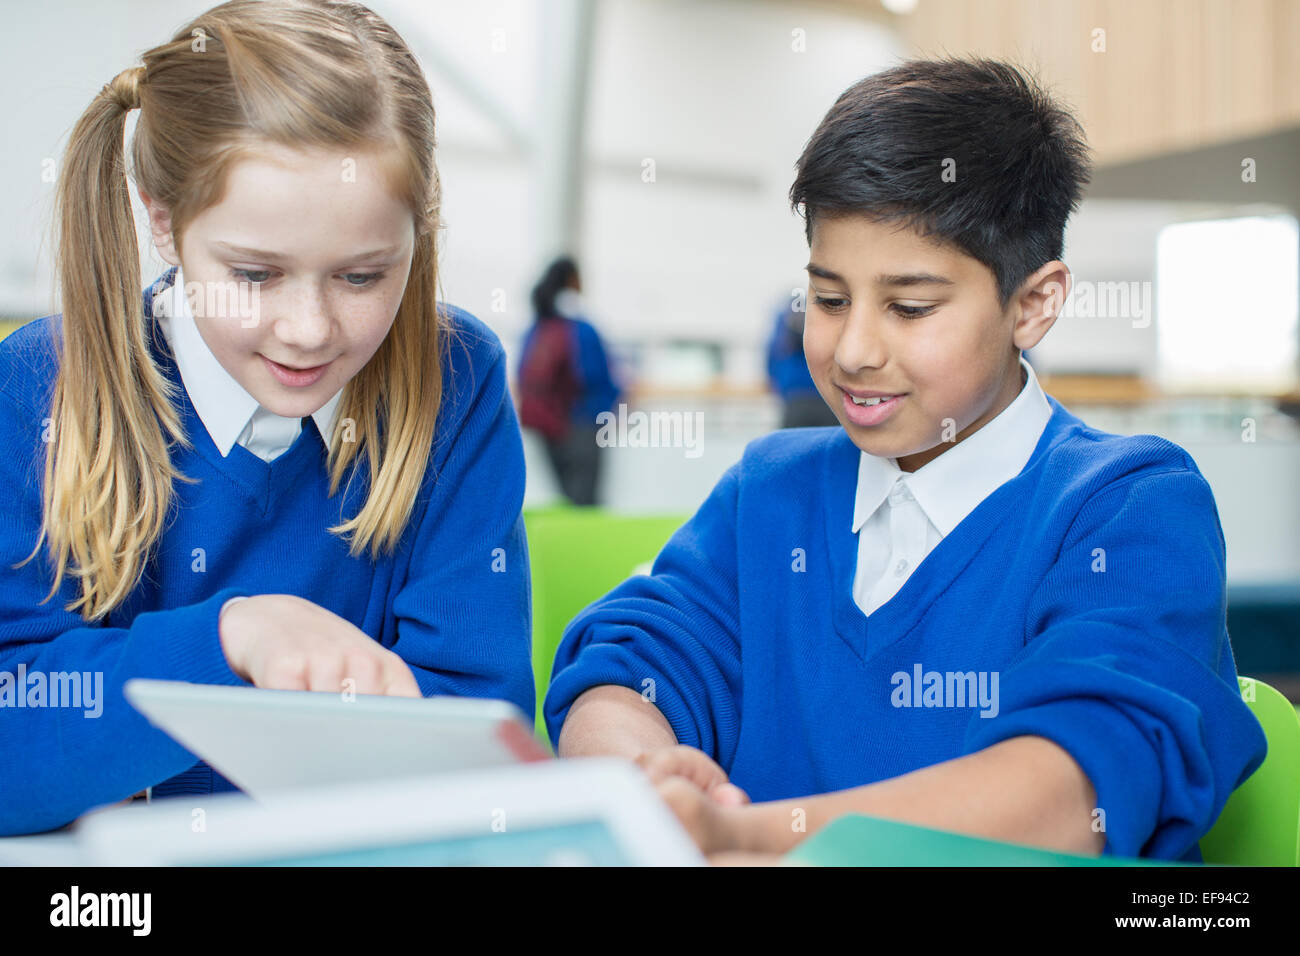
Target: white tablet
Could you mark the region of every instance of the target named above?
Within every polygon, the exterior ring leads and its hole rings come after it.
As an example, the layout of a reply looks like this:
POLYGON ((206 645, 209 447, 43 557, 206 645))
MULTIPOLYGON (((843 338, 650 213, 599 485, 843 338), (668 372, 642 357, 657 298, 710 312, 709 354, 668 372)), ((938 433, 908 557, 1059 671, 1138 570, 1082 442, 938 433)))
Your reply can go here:
POLYGON ((131 679, 123 686, 126 698, 153 723, 248 794, 259 798, 305 787, 416 776, 501 766, 550 758, 522 713, 510 702, 460 697, 407 698, 300 691, 284 691, 139 679, 131 679))
POLYGON ((76 825, 76 834, 90 865, 403 865, 703 865, 703 857, 645 776, 633 763, 609 758, 583 758, 428 777, 330 787, 280 794, 274 802, 256 802, 241 794, 182 796, 102 810, 84 816, 76 825))

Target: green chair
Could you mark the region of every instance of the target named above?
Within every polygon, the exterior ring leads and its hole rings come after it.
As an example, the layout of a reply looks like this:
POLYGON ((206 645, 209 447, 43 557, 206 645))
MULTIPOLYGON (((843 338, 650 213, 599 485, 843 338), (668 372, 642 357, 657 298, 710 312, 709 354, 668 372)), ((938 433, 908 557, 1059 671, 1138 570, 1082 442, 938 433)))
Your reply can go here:
POLYGON ((1258 866, 1300 866, 1300 719, 1294 706, 1276 689, 1257 679, 1241 677, 1239 683, 1243 698, 1263 727, 1268 745, 1265 761, 1230 797, 1214 826, 1199 842, 1205 863, 1258 866))
POLYGON ((537 696, 536 729, 542 740, 547 739, 541 709, 550 679, 553 659, 566 626, 586 607, 632 575, 641 564, 651 563, 667 540, 687 519, 680 515, 621 515, 598 508, 564 506, 528 509, 524 513, 530 558, 533 608, 533 659, 537 696))

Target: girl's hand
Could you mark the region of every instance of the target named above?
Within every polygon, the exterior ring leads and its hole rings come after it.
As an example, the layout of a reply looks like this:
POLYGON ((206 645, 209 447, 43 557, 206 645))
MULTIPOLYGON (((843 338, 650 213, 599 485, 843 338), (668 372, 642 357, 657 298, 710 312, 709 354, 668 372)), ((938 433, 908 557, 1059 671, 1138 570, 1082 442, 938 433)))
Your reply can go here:
POLYGON ((341 692, 347 679, 352 679, 354 693, 417 697, 422 696, 411 670, 398 655, 388 650, 351 623, 312 602, 293 595, 273 594, 255 596, 228 604, 220 614, 219 629, 222 648, 231 669, 242 678, 262 688, 341 692))
POLYGON ((736 806, 750 803, 749 797, 743 790, 728 781, 727 773, 703 751, 687 745, 674 745, 648 751, 637 757, 636 762, 647 774, 652 782, 657 785, 673 777, 682 777, 719 804, 726 806, 736 806))

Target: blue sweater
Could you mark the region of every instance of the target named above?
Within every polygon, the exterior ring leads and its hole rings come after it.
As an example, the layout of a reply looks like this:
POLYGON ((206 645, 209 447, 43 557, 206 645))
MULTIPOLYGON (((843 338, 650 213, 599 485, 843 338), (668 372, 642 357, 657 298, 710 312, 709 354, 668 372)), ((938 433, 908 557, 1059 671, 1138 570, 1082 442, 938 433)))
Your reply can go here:
POLYGON ((652 575, 632 578, 583 611, 564 633, 544 709, 552 741, 577 695, 598 684, 627 685, 658 705, 680 742, 704 749, 757 801, 792 798, 864 785, 977 751, 1018 735, 1046 736, 1069 751, 1095 786, 1108 854, 1200 860, 1196 842, 1212 825, 1229 795, 1262 761, 1266 744, 1261 728, 1240 697, 1225 622, 1225 546, 1211 489, 1181 447, 1154 436, 1120 437, 1090 428, 1051 398, 1052 416, 1026 468, 983 500, 919 565, 896 596, 868 617, 855 605, 851 589, 857 549, 851 526, 859 452, 841 428, 783 430, 754 441, 655 560, 652 575))
MULTIPOLYGON (((0 465, 0 752, 0 836, 62 826, 93 806, 123 799, 151 785, 156 796, 234 789, 230 783, 150 724, 123 699, 122 684, 132 676, 240 686, 219 645, 217 615, 230 596, 280 592, 301 596, 347 619, 408 663, 424 695, 444 694, 507 699, 531 715, 535 705, 530 655, 530 580, 522 513, 524 465, 520 432, 507 388, 503 351, 494 333, 464 311, 448 308, 455 339, 443 350, 444 396, 422 492, 396 552, 377 561, 349 557, 345 543, 325 529, 360 510, 368 484, 368 465, 356 469, 357 480, 329 499, 324 444, 310 416, 292 447, 269 464, 239 445, 223 460, 182 389, 180 411, 194 452, 173 447, 173 461, 198 484, 175 483, 176 507, 143 579, 106 621, 90 626, 62 608, 77 593, 67 577, 60 594, 41 605, 53 579, 46 551, 18 570, 10 568, 32 551, 41 521, 42 430, 57 361, 48 338, 62 316, 33 321, 0 342, 0 429, 8 443, 0 465), (3 695, 5 673, 12 683, 25 671, 26 702, 40 700, 31 686, 58 672, 102 673, 98 716, 88 707, 16 706, 16 697, 3 695)), ((144 296, 155 358, 171 381, 181 381, 144 296)))
MULTIPOLYGON (((599 334, 592 324, 582 319, 560 316, 560 320, 564 322, 572 332, 575 367, 581 390, 570 417, 575 424, 595 428, 597 415, 612 408, 619 394, 619 389, 612 377, 608 355, 599 334)), ((537 327, 535 322, 525 335, 521 350, 517 377, 522 377, 522 370, 527 360, 537 327)))

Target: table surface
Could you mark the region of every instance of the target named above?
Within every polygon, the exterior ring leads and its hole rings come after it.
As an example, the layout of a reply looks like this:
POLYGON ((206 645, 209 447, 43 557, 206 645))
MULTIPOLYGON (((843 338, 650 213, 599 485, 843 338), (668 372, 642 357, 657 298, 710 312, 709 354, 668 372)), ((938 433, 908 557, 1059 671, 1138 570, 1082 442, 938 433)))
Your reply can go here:
MULTIPOLYGON (((852 815, 839 819, 805 841, 782 861, 791 864, 898 866, 1085 866, 1168 866, 1167 862, 1108 857, 1089 857, 1004 843, 864 816, 852 815)), ((75 866, 87 864, 73 830, 67 829, 53 833, 0 839, 0 866, 75 866)), ((403 853, 390 854, 389 862, 408 865, 403 853)), ((321 860, 302 862, 343 863, 344 858, 328 859, 324 853, 321 860)), ((372 866, 386 861, 370 856, 368 863, 372 866)))

